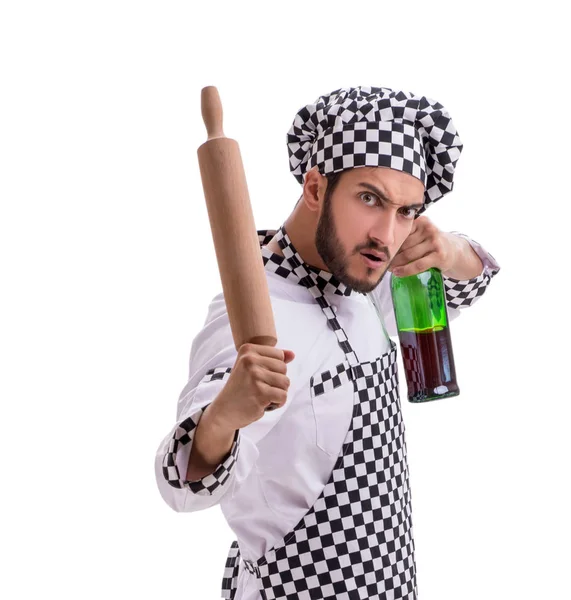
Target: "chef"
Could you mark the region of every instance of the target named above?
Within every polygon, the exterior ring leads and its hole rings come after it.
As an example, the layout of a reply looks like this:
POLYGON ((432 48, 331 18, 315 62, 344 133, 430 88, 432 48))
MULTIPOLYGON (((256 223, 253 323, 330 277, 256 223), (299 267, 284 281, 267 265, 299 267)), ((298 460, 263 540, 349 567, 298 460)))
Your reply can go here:
POLYGON ((277 348, 247 343, 235 350, 223 294, 213 298, 204 326, 192 343, 188 381, 179 397, 176 422, 159 446, 156 457, 156 479, 164 501, 177 512, 196 512, 218 504, 237 540, 232 544, 222 577, 222 597, 235 600, 314 599, 417 599, 417 586, 407 452, 399 393, 395 320, 390 291, 390 273, 404 277, 435 267, 443 271, 449 318, 455 319, 484 293, 500 266, 482 246, 462 233, 440 231, 422 212, 453 189, 453 176, 463 146, 446 108, 428 97, 379 87, 338 88, 299 110, 287 135, 290 169, 302 188, 301 197, 285 223, 276 230, 258 231, 278 337, 277 348))

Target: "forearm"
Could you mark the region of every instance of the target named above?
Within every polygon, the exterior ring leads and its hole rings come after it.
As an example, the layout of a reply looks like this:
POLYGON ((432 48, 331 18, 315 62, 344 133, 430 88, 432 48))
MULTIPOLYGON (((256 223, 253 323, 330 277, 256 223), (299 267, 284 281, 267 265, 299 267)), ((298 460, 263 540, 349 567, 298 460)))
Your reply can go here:
POLYGON ((457 258, 454 265, 449 269, 443 272, 444 276, 462 281, 472 279, 480 275, 484 267, 482 261, 478 255, 467 240, 461 237, 451 233, 447 233, 446 235, 454 245, 457 251, 456 254, 457 258))
POLYGON ((233 444, 236 432, 235 430, 230 430, 222 425, 217 417, 215 408, 212 403, 205 410, 198 424, 195 434, 194 440, 189 459, 186 477, 187 481, 196 481, 213 473, 218 465, 222 463, 229 454, 233 444))

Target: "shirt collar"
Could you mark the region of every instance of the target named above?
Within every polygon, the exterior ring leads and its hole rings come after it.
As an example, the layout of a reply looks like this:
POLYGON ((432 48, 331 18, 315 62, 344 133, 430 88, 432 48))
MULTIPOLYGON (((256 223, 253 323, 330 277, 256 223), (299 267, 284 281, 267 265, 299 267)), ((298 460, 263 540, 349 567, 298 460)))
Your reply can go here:
POLYGON ((352 288, 344 284, 329 272, 305 263, 294 246, 282 225, 279 230, 258 230, 258 236, 265 269, 275 273, 280 276, 293 281, 308 288, 315 286, 323 293, 332 293, 343 296, 349 296, 356 293, 352 288), (290 258, 275 253, 266 246, 278 232, 278 242, 281 248, 290 258))

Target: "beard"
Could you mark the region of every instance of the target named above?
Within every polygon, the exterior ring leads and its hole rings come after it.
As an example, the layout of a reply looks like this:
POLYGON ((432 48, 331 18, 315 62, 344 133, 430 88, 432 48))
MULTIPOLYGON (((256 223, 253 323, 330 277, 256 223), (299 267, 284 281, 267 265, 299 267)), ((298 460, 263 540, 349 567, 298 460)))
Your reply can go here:
MULTIPOLYGON (((315 240, 316 249, 331 274, 344 284, 359 293, 366 294, 374 290, 382 280, 387 271, 390 261, 386 265, 384 270, 377 281, 372 282, 367 279, 358 279, 348 274, 348 257, 339 239, 333 219, 330 199, 325 197, 323 211, 320 217, 316 231, 315 240)), ((363 247, 355 249, 355 253, 368 248, 384 251, 390 257, 388 248, 369 243, 363 247)), ((374 269, 367 269, 371 274, 374 269)))

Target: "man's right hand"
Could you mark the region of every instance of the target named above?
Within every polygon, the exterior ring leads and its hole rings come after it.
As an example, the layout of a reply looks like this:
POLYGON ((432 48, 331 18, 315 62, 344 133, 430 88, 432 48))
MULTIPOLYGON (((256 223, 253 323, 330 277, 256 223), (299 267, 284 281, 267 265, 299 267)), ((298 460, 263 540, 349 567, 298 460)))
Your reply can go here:
POLYGON ((281 408, 285 404, 290 381, 287 375, 287 364, 296 357, 291 350, 282 350, 269 346, 247 343, 239 348, 238 355, 231 373, 223 389, 208 408, 211 418, 223 428, 232 431, 242 428, 263 417, 268 407, 281 408))

